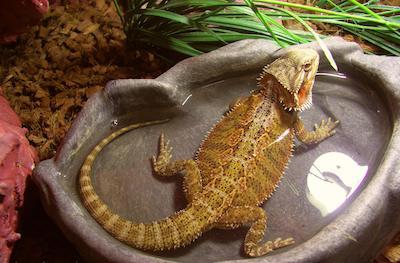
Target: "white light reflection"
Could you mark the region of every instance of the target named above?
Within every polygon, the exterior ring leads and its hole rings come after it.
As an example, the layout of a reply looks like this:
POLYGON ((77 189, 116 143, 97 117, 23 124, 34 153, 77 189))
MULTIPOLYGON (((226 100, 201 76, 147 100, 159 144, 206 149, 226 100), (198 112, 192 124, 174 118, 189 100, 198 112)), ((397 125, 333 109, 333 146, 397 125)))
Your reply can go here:
POLYGON ((339 72, 335 73, 321 72, 317 72, 316 75, 319 76, 325 76, 334 77, 338 78, 345 79, 347 78, 345 74, 339 72))
POLYGON ((307 197, 314 206, 320 210, 322 217, 332 212, 336 209, 348 199, 358 187, 366 175, 369 166, 361 166, 346 154, 338 152, 328 152, 318 157, 311 166, 307 179, 307 185, 308 189, 307 193, 307 197))
POLYGON ((288 129, 286 130, 274 141, 270 143, 267 147, 269 147, 274 144, 282 140, 283 139, 289 134, 290 130, 291 129, 288 129))
POLYGON ((187 95, 189 96, 183 101, 181 105, 184 106, 187 102, 192 96, 192 94, 189 94, 191 95, 187 95))

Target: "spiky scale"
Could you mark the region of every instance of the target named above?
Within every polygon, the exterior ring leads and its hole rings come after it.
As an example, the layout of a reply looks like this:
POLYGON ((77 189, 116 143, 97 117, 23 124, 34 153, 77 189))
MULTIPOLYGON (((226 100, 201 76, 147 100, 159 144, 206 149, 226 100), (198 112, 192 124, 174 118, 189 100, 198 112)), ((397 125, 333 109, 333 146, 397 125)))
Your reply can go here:
POLYGON ((92 185, 90 174, 94 160, 103 147, 118 136, 132 129, 162 122, 158 121, 131 125, 116 132, 101 141, 87 157, 81 169, 79 180, 79 188, 83 203, 95 220, 113 236, 126 244, 145 250, 166 250, 184 247, 194 241, 204 232, 214 227, 232 229, 251 222, 251 226, 245 238, 245 253, 251 256, 260 256, 278 248, 292 244, 294 239, 278 239, 272 242, 261 243, 265 232, 267 219, 265 211, 259 207, 275 190, 292 155, 295 134, 301 141, 308 143, 318 142, 334 134, 334 127, 339 123, 329 120, 317 126, 315 131, 308 133, 296 112, 310 106, 312 85, 318 65, 318 54, 311 50, 295 50, 288 53, 265 68, 258 79, 260 89, 252 92, 250 96, 240 99, 233 103, 228 112, 211 130, 201 144, 194 160, 183 160, 171 162, 171 148, 163 133, 160 137, 160 151, 158 156, 153 158, 154 173, 164 176, 169 176, 185 170, 184 191, 189 204, 185 209, 159 221, 145 224, 127 220, 112 212, 96 193, 92 185))

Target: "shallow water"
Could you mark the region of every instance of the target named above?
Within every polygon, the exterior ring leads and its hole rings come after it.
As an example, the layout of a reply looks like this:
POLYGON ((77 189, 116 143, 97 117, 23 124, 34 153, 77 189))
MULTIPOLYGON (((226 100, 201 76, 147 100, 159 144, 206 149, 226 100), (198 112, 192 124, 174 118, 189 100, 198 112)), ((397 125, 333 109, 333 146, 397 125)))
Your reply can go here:
MULTIPOLYGON (((273 240, 278 237, 293 237, 297 244, 309 239, 332 220, 361 191, 376 170, 391 134, 391 124, 388 113, 374 87, 365 82, 361 82, 358 76, 345 75, 324 71, 333 75, 317 76, 313 94, 313 107, 301 114, 309 129, 323 118, 329 117, 341 120, 336 135, 315 146, 305 146, 297 143, 294 155, 276 193, 272 197, 264 206, 268 215, 268 228, 264 240, 273 240)), ((174 159, 192 159, 197 148, 207 132, 221 117, 227 109, 229 104, 237 98, 248 94, 250 90, 256 88, 255 75, 247 75, 218 82, 192 90, 177 109, 177 114, 168 123, 146 127, 130 132, 115 140, 101 152, 94 166, 94 184, 99 194, 114 211, 128 218, 142 222, 147 222, 165 217, 185 207, 186 202, 184 198, 179 177, 159 178, 151 174, 150 157, 156 153, 159 134, 163 131, 172 144, 174 159)), ((245 258, 242 245, 248 227, 235 230, 211 230, 188 247, 174 251, 159 253, 149 253, 155 256, 183 262, 209 262, 213 261, 245 258)), ((122 117, 98 129, 115 130, 129 123, 129 117, 122 117)), ((75 183, 69 183, 68 187, 76 187, 75 183)), ((279 253, 291 247, 273 252, 279 253)))

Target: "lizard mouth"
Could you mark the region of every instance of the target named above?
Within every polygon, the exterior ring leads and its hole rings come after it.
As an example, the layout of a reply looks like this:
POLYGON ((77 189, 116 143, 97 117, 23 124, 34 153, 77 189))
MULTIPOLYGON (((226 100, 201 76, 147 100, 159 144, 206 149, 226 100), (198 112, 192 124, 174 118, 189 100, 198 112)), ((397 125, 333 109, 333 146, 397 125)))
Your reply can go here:
POLYGON ((312 103, 311 90, 313 85, 313 81, 311 80, 304 83, 297 93, 296 92, 292 92, 286 88, 280 89, 279 90, 279 100, 285 110, 292 111, 302 111, 307 109, 311 107, 312 103))
POLYGON ((293 108, 297 111, 302 111, 307 109, 311 107, 312 103, 311 89, 312 89, 313 84, 314 80, 313 79, 311 80, 307 80, 302 86, 299 90, 297 94, 293 94, 295 98, 294 100, 298 103, 296 103, 297 105, 293 108))

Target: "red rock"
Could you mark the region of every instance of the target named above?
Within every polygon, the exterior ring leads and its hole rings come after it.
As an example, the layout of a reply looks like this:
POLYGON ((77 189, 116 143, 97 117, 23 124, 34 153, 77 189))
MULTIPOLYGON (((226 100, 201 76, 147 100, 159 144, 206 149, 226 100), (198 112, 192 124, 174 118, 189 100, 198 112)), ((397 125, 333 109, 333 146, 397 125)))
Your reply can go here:
POLYGON ((29 27, 37 24, 40 20, 43 15, 48 11, 49 7, 49 2, 46 0, 4 0, 0 2, 0 43, 10 43, 16 41, 17 36, 26 31, 29 27))
POLYGON ((8 262, 12 249, 14 243, 20 238, 20 234, 16 233, 18 218, 18 210, 23 203, 26 179, 31 173, 35 164, 38 160, 37 153, 25 137, 26 129, 21 127, 21 123, 17 115, 13 112, 8 103, 0 94, 0 263, 8 262))

